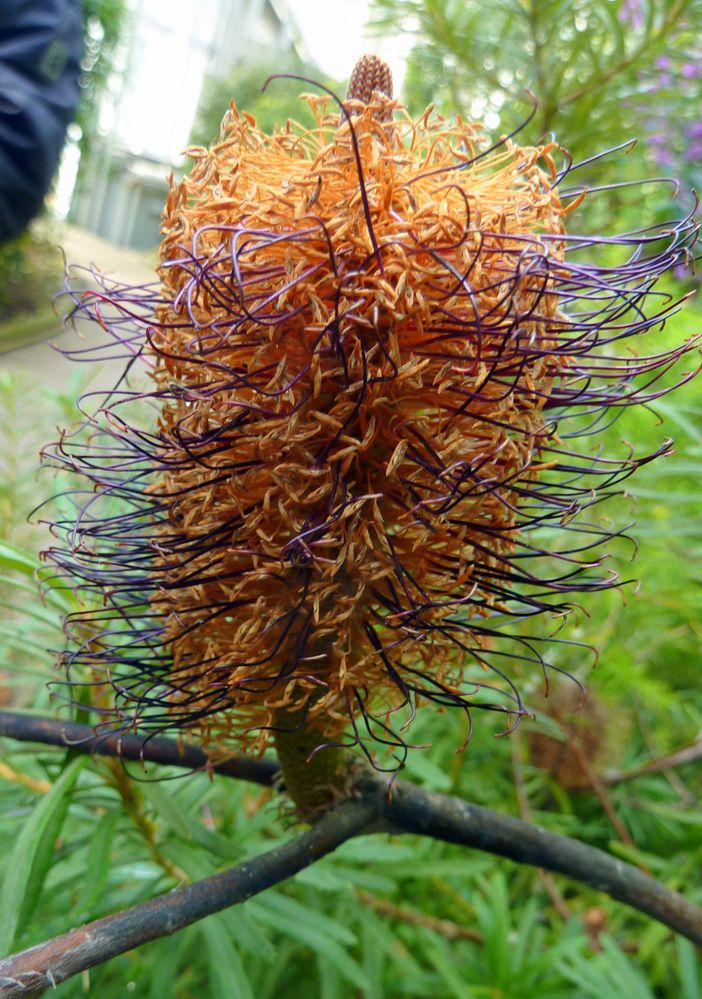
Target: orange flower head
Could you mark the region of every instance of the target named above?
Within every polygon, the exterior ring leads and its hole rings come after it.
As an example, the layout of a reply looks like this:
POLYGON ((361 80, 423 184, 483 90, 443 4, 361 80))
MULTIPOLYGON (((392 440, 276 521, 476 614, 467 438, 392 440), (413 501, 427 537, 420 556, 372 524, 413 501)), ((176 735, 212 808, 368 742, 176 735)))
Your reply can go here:
MULTIPOLYGON (((391 98, 389 77, 368 62, 357 71, 341 115, 325 96, 307 96, 317 124, 309 131, 291 123, 269 136, 232 103, 214 147, 191 149, 191 174, 171 188, 164 215, 159 291, 111 298, 116 316, 139 330, 151 367, 158 426, 139 432, 114 409, 106 431, 132 449, 135 465, 109 492, 129 503, 130 531, 116 544, 113 517, 74 535, 71 553, 103 592, 112 566, 107 619, 122 622, 98 642, 124 718, 145 723, 196 728, 204 743, 227 744, 232 737, 262 751, 279 717, 303 714, 328 743, 377 741, 404 750, 403 728, 422 702, 500 710, 515 718, 523 709, 518 690, 502 667, 501 630, 508 619, 568 609, 568 592, 613 585, 578 538, 561 546, 548 538, 638 464, 568 453, 554 421, 584 427, 582 415, 646 398, 631 378, 670 363, 680 351, 639 361, 614 356, 607 345, 660 323, 662 314, 646 319, 641 306, 654 277, 681 259, 692 236, 690 222, 681 223, 665 250, 642 262, 641 245, 616 272, 579 262, 582 244, 563 225, 574 195, 560 195, 554 143, 523 148, 507 137, 487 149, 481 128, 460 119, 451 123, 429 110, 416 122, 391 98)), ((517 634, 514 657, 548 667, 534 643, 517 634)), ((97 653, 83 645, 71 658, 95 665, 97 653)))

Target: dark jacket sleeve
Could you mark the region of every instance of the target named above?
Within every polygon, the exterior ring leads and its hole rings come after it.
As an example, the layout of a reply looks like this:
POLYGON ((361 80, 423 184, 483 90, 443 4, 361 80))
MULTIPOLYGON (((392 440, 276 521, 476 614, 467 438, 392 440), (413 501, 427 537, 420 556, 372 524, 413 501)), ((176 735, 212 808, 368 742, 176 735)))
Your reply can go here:
POLYGON ((64 141, 66 128, 72 118, 79 96, 80 61, 82 56, 82 32, 79 0, 0 0, 0 242, 19 234, 40 210, 56 169, 64 141))

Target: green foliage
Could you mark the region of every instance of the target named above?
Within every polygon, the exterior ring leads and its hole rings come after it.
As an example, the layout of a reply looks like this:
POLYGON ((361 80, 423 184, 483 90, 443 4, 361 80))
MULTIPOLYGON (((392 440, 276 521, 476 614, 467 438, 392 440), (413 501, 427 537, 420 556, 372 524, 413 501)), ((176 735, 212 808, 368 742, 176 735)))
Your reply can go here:
POLYGON ((0 900, 2 911, 6 914, 0 929, 0 951, 6 953, 12 948, 36 908, 46 876, 52 865, 52 857, 56 840, 60 834, 67 814, 69 799, 80 770, 86 763, 85 757, 78 757, 66 766, 21 829, 11 854, 0 900))
POLYGON ((298 98, 300 86, 309 92, 320 93, 312 84, 307 88, 302 84, 291 88, 288 81, 271 79, 264 92, 262 88, 268 79, 277 74, 294 74, 320 83, 343 96, 345 88, 337 82, 323 75, 315 68, 305 64, 292 52, 269 64, 240 65, 228 79, 209 78, 205 83, 191 137, 191 143, 206 146, 216 140, 219 135, 221 121, 232 99, 239 109, 253 115, 262 130, 269 133, 285 124, 288 119, 299 121, 309 127, 313 126, 313 119, 307 104, 298 98))
POLYGON ((61 480, 45 480, 40 492, 37 484, 39 450, 55 432, 59 422, 69 427, 76 417, 74 402, 83 376, 77 375, 61 394, 45 387, 39 392, 29 375, 19 376, 0 370, 0 563, 0 704, 9 701, 18 706, 30 702, 39 710, 49 710, 49 696, 45 684, 51 673, 51 656, 46 650, 62 647, 61 618, 76 606, 72 593, 47 585, 41 601, 37 599, 37 551, 46 544, 45 528, 37 523, 38 517, 27 519, 39 500, 54 488, 60 490, 61 480))
MULTIPOLYGON (((520 140, 533 143, 553 132, 578 161, 630 139, 646 136, 646 121, 657 107, 670 116, 672 92, 681 88, 675 83, 658 91, 645 76, 659 58, 674 50, 683 52, 696 43, 702 8, 699 0, 472 0, 374 0, 374 23, 379 34, 409 31, 416 40, 409 62, 403 95, 412 111, 419 114, 431 102, 444 114, 484 121, 493 135, 509 132, 523 123, 531 110, 529 92, 537 102, 534 119, 520 140)), ((623 181, 652 174, 652 155, 627 158, 615 157, 590 166, 587 179, 623 181)), ((700 101, 686 106, 696 114, 700 101)), ((642 194, 638 194, 639 221, 642 194)))
POLYGON ((539 102, 535 130, 544 135, 553 130, 566 137, 578 154, 582 145, 600 149, 612 139, 620 142, 630 108, 620 102, 637 90, 637 72, 665 51, 687 21, 694 18, 695 0, 642 0, 632 6, 631 0, 582 0, 576 4, 562 0, 479 0, 468 5, 455 0, 375 0, 375 24, 379 30, 396 30, 399 25, 408 25, 418 35, 407 78, 406 97, 418 109, 433 101, 446 111, 474 114, 489 110, 500 115, 502 129, 511 129, 524 118, 523 89, 528 88, 539 102), (641 14, 632 20, 626 11, 634 5, 641 14))

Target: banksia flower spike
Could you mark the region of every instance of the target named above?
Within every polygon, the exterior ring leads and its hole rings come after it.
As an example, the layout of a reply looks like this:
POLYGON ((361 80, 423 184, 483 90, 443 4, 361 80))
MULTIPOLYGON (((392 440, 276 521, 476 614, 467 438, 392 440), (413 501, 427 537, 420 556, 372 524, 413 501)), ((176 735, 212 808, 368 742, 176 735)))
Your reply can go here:
POLYGON ((622 344, 658 327, 677 305, 651 289, 659 276, 686 259, 697 234, 690 218, 646 232, 599 238, 568 233, 566 220, 583 193, 563 187, 570 170, 555 167, 556 144, 521 148, 508 136, 487 149, 480 129, 461 120, 450 124, 430 110, 415 122, 392 99, 388 68, 367 56, 355 70, 349 96, 340 109, 324 95, 306 97, 318 122, 310 131, 292 124, 270 137, 232 104, 213 149, 192 149, 193 171, 171 189, 164 215, 159 287, 117 288, 75 295, 75 311, 99 321, 126 355, 145 359, 149 385, 110 393, 80 434, 60 440, 53 458, 85 484, 74 497, 78 515, 53 526, 63 542, 47 555, 93 605, 68 619, 68 675, 84 666, 101 693, 110 692, 106 715, 126 727, 189 730, 213 750, 242 745, 261 752, 272 737, 301 772, 315 759, 338 792, 345 768, 335 747, 359 746, 379 769, 397 769, 407 752, 407 728, 420 704, 504 712, 510 726, 525 710, 513 673, 517 662, 547 674, 551 667, 541 641, 528 636, 518 623, 534 615, 563 615, 576 593, 615 586, 597 552, 611 535, 586 514, 651 455, 611 459, 592 449, 587 439, 625 407, 654 399, 665 390, 660 379, 693 343, 638 358, 622 344), (628 252, 617 267, 586 262, 599 243, 617 243, 628 252))

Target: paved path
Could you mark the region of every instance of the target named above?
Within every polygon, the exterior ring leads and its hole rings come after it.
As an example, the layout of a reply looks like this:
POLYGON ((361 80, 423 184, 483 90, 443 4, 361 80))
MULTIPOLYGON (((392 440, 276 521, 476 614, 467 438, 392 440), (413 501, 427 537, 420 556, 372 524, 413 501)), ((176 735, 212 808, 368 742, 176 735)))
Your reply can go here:
MULTIPOLYGON (((46 340, 27 347, 23 347, 0 355, 0 369, 29 372, 32 383, 38 387, 46 385, 56 389, 66 388, 74 377, 77 368, 90 387, 102 389, 113 386, 124 366, 122 360, 80 365, 64 357, 52 347, 50 341, 64 347, 82 348, 101 340, 100 331, 93 323, 81 322, 78 331, 62 331, 58 319, 55 326, 46 330, 46 340)), ((69 264, 91 265, 110 276, 130 284, 139 284, 154 280, 155 252, 152 261, 145 255, 116 246, 89 232, 72 226, 65 226, 59 241, 69 264)))

